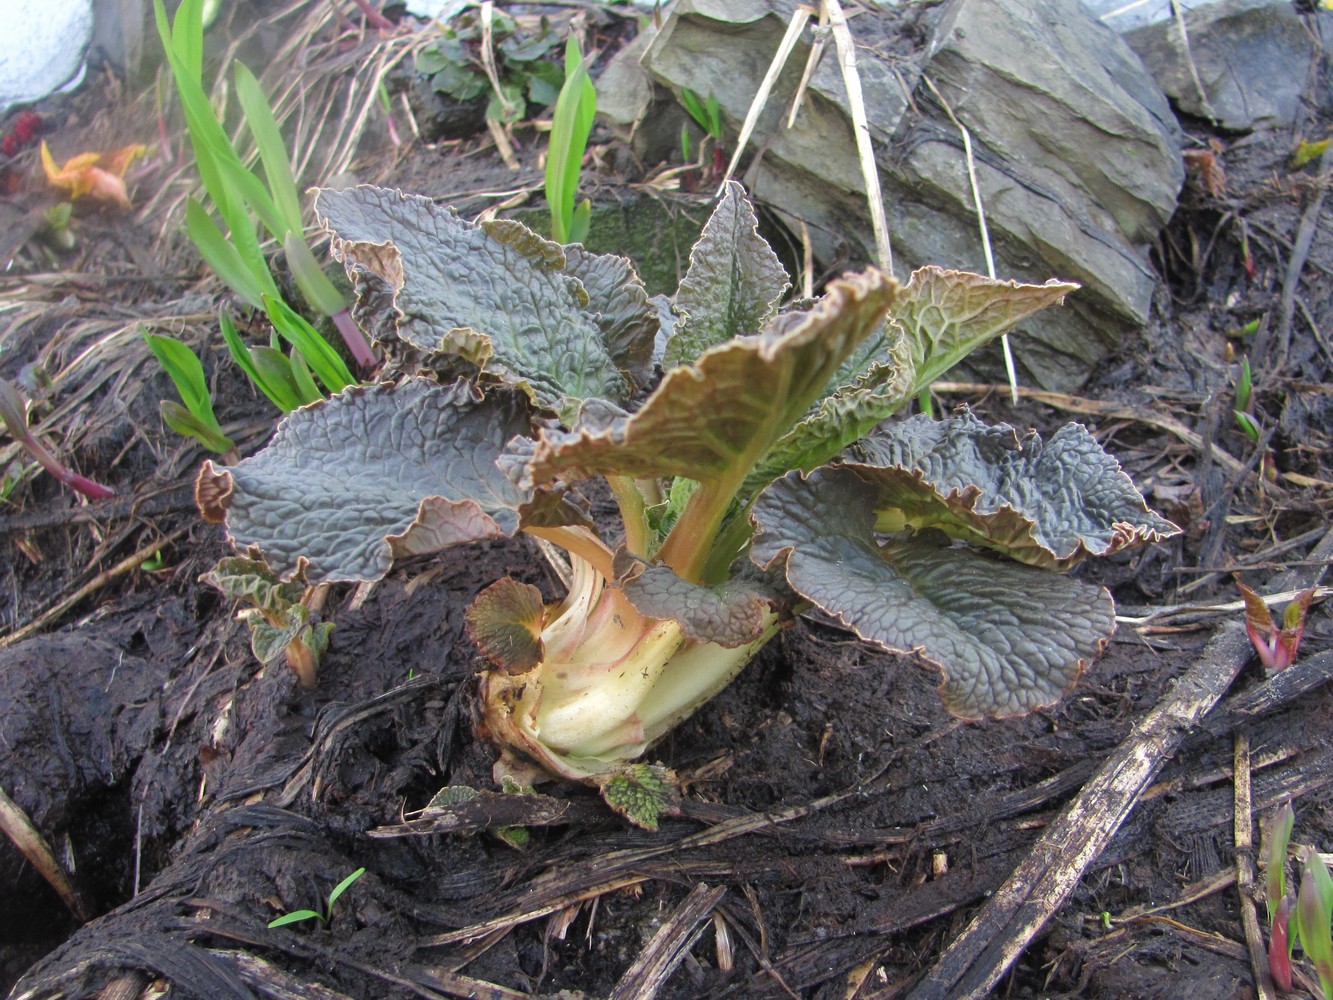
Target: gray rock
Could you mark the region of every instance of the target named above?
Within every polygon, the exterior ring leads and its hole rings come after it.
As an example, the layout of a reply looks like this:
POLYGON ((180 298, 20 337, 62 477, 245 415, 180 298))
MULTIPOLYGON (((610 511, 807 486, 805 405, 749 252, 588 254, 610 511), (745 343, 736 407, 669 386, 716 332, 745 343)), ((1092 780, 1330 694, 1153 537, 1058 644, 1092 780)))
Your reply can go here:
MULTIPOLYGON (((1143 250, 1172 213, 1183 177, 1178 127, 1164 98, 1129 47, 1074 0, 927 0, 874 13, 863 12, 850 21, 899 273, 930 263, 984 272, 985 264, 961 137, 921 77, 927 74, 972 133, 974 158, 999 276, 1044 281, 1054 275, 1086 285, 1066 306, 1031 320, 1014 344, 1025 382, 1067 390, 1080 385, 1126 330, 1145 322, 1155 281, 1143 250)), ((816 254, 825 262, 872 259, 874 246, 843 84, 831 40, 794 128, 781 126, 809 51, 808 36, 789 62, 751 143, 765 152, 747 180, 755 194, 789 218, 806 222, 816 254)), ((734 138, 795 5, 791 0, 679 0, 643 60, 653 75, 674 91, 715 92, 734 138)))
POLYGON ((1177 108, 1184 113, 1211 120, 1224 129, 1243 132, 1265 127, 1290 127, 1294 121, 1321 47, 1291 0, 1179 0, 1185 27, 1183 35, 1169 0, 1155 0, 1127 9, 1123 0, 1082 0, 1092 13, 1123 36, 1177 108))
POLYGON ((37 100, 63 87, 72 86, 81 81, 84 71, 84 54, 93 30, 92 0, 44 0, 38 13, 32 4, 9 0, 0 4, 0 113, 12 106, 37 100))

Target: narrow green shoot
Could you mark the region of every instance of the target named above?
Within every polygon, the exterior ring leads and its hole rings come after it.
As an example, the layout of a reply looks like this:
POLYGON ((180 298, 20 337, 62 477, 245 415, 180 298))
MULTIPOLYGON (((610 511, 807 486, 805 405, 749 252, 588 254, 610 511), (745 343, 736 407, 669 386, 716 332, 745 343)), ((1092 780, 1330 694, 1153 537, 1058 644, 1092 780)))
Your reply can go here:
POLYGON ((330 893, 323 911, 304 909, 291 912, 269 922, 268 927, 272 929, 312 919, 317 920, 326 927, 331 923, 334 905, 343 893, 365 873, 366 869, 362 866, 339 882, 330 893))
POLYGON ((1297 904, 1299 919, 1298 931, 1302 949, 1314 965, 1319 976, 1322 996, 1326 1000, 1333 1000, 1333 885, 1333 879, 1319 853, 1310 847, 1306 854, 1297 904))
POLYGON ((279 298, 264 296, 265 310, 277 333, 293 347, 302 353, 313 371, 329 392, 338 392, 357 381, 337 353, 312 325, 279 298))
POLYGON ((707 135, 718 141, 723 138, 723 128, 719 101, 711 92, 706 100, 701 100, 697 93, 687 88, 681 92, 681 102, 687 112, 691 117, 707 135))
POLYGON ((215 415, 210 394, 201 361, 189 346, 173 338, 145 332, 143 336, 153 354, 171 378, 181 398, 181 404, 167 399, 160 403, 162 417, 171 428, 181 435, 195 438, 208 450, 224 455, 235 450, 234 442, 223 433, 215 415))
POLYGON ((586 238, 590 222, 591 204, 587 198, 575 208, 575 203, 582 162, 596 111, 596 92, 587 71, 577 39, 572 36, 567 41, 565 57, 565 81, 555 104, 546 169, 545 194, 551 211, 553 239, 562 244, 580 243, 586 238))
POLYGON ((1260 442, 1261 430, 1259 423, 1250 411, 1252 400, 1252 375, 1249 361, 1246 357, 1242 359, 1240 375, 1235 385, 1235 404, 1233 413, 1236 424, 1253 442, 1260 442))
MULTIPOLYGON (((288 413, 306 404, 321 399, 322 395, 311 380, 306 386, 297 378, 293 361, 274 348, 267 346, 248 347, 241 339, 226 309, 220 311, 219 324, 230 354, 256 387, 282 412, 288 413)), ((309 373, 302 360, 301 366, 308 378, 309 373)))

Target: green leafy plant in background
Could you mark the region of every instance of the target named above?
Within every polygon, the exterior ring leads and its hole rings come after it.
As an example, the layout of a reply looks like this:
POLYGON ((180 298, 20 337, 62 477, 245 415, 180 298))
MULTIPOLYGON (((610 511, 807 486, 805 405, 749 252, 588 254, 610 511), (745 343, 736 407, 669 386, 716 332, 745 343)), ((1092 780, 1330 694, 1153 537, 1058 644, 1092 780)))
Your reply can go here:
POLYGON ((300 330, 293 327, 294 312, 283 300, 260 244, 256 221, 281 245, 293 279, 311 308, 332 320, 358 364, 370 369, 376 362, 368 344, 348 312, 346 300, 321 269, 305 239, 298 192, 289 157, 271 106, 252 72, 241 62, 234 65, 234 90, 258 152, 263 180, 245 165, 218 118, 202 85, 202 0, 184 0, 170 24, 161 0, 154 0, 157 26, 184 112, 200 178, 222 225, 193 197, 187 203, 186 224, 188 234, 212 270, 246 303, 265 312, 277 332, 289 341, 306 338, 313 329, 304 319, 300 330))
MULTIPOLYGON (((0 378, 0 419, 11 437, 47 472, 76 491, 91 499, 105 499, 115 495, 115 491, 74 471, 57 457, 48 445, 28 425, 28 405, 15 385, 7 379, 0 378)), ((21 473, 12 477, 6 472, 6 494, 25 476, 21 473)))
POLYGON ((477 540, 526 533, 555 551, 568 594, 550 602, 534 587, 506 577, 482 591, 467 613, 469 632, 492 666, 481 675, 482 731, 504 749, 497 773, 523 776, 533 768, 595 785, 614 808, 648 828, 673 807, 674 779, 666 769, 638 761, 646 749, 723 688, 795 613, 817 606, 880 647, 913 654, 940 672, 943 704, 960 718, 1019 715, 1056 701, 1100 652, 1114 626, 1113 603, 1104 588, 1057 574, 1081 560, 1174 534, 1084 427, 1069 424, 1047 440, 961 412, 943 420, 884 422, 965 355, 1076 288, 1063 282, 1028 286, 930 266, 904 284, 876 269, 835 279, 814 305, 782 311, 788 280, 739 185, 731 181, 706 226, 673 301, 650 300, 628 259, 549 242, 510 220, 471 225, 427 199, 371 187, 319 194, 315 205, 361 298, 361 312, 399 370, 449 372, 355 387, 285 418, 267 449, 227 469, 206 462, 196 489, 205 518, 224 522, 233 544, 266 562, 278 579, 320 582, 379 580, 398 560, 477 540), (601 477, 619 505, 623 531, 591 522, 574 484, 601 477))
POLYGON ((495 93, 487 74, 481 51, 484 34, 479 13, 468 10, 451 19, 440 38, 421 50, 416 57, 416 70, 429 77, 434 89, 460 102, 471 101, 492 90, 486 113, 489 119, 509 125, 527 118, 530 106, 545 107, 555 102, 565 77, 559 58, 559 35, 544 17, 534 26, 530 27, 501 12, 494 12, 491 23, 491 38, 500 93, 495 93))
POLYGON ((320 910, 302 909, 285 914, 269 922, 268 927, 272 929, 309 920, 318 920, 325 928, 331 923, 335 904, 344 892, 348 889, 365 873, 366 869, 362 867, 355 870, 336 885, 330 893, 324 908, 320 910))
POLYGON ((234 452, 235 443, 223 433, 214 412, 211 395, 200 359, 189 346, 173 338, 145 332, 143 336, 153 354, 171 378, 181 398, 181 403, 164 399, 160 404, 161 414, 167 425, 181 435, 195 438, 208 450, 224 455, 234 452))
MULTIPOLYGON (((722 176, 726 163, 722 145, 723 135, 723 126, 719 102, 714 94, 710 93, 707 99, 701 99, 697 93, 687 88, 681 92, 681 104, 703 132, 706 138, 712 140, 712 164, 709 178, 715 181, 722 176)), ((682 126, 682 151, 686 162, 690 161, 688 126, 682 126)))
POLYGON ((555 105, 546 164, 545 193, 551 213, 552 235, 556 242, 562 244, 582 243, 586 239, 591 219, 591 202, 587 199, 575 206, 583 159, 596 111, 596 90, 587 71, 578 42, 572 35, 567 41, 565 56, 565 79, 555 105))

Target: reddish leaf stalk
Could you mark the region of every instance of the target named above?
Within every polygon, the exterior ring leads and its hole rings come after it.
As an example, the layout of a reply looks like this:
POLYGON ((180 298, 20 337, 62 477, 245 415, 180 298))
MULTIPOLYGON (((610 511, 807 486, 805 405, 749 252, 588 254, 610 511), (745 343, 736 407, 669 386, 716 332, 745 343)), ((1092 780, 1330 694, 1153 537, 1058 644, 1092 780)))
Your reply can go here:
POLYGON ((1284 897, 1278 904, 1271 927, 1268 955, 1270 973, 1275 985, 1284 992, 1292 992, 1293 986, 1290 952, 1289 922, 1290 906, 1288 898, 1284 897))
POLYGON ((54 454, 27 426, 26 408, 16 387, 6 380, 0 378, 0 417, 11 435, 48 473, 80 493, 93 500, 106 499, 115 495, 115 491, 72 470, 58 459, 54 454))
POLYGON ((346 308, 330 316, 339 331, 357 363, 361 368, 368 371, 376 367, 377 360, 366 338, 346 308))

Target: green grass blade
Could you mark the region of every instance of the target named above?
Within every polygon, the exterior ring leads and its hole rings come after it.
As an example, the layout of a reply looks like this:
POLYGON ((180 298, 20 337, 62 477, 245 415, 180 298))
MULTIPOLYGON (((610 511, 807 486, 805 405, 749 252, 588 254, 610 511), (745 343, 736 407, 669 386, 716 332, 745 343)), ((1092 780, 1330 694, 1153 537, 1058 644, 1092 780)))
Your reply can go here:
POLYGON ((276 286, 261 256, 259 263, 263 266, 257 268, 253 260, 247 260, 227 238, 211 217, 192 197, 187 203, 186 222, 187 233, 205 261, 224 283, 249 304, 257 308, 262 308, 264 294, 270 290, 276 291, 276 286))
POLYGON ((336 351, 318 331, 280 299, 272 296, 264 296, 264 307, 278 334, 285 340, 300 351, 316 375, 330 392, 337 392, 356 381, 336 351))
POLYGON ((571 36, 567 42, 565 58, 566 78, 556 102, 553 118, 545 181, 546 193, 552 216, 552 233, 557 242, 568 243, 579 176, 596 108, 596 93, 589 77, 576 39, 571 36))
POLYGON ((581 244, 585 242, 590 228, 591 212, 591 203, 589 199, 584 199, 575 209, 571 217, 568 238, 568 242, 581 244))
POLYGON ((309 247, 296 231, 287 233, 283 243, 288 265, 294 280, 307 302, 322 315, 331 316, 347 307, 345 299, 324 272, 309 247))
POLYGON ((331 892, 328 899, 328 907, 331 915, 332 908, 340 896, 365 873, 366 869, 362 867, 356 870, 343 879, 331 892))
POLYGON ((216 424, 210 425, 175 400, 162 400, 160 404, 160 413, 165 423, 174 431, 180 435, 193 438, 207 449, 218 454, 224 454, 234 448, 234 443, 221 430, 216 424))
POLYGON ((313 919, 323 921, 322 915, 311 909, 294 911, 277 918, 267 925, 269 929, 273 929, 289 925, 298 922, 313 919))
POLYGON ((295 389, 305 403, 314 402, 324 397, 313 380, 309 367, 300 351, 294 347, 290 354, 289 364, 295 389))
POLYGON ((313 400, 306 397, 296 383, 293 374, 290 360, 281 350, 265 345, 252 347, 250 352, 255 365, 265 383, 284 412, 289 412, 313 400))
POLYGON ((237 96, 245 116, 246 123, 256 143, 268 190, 278 214, 290 232, 300 234, 304 232, 300 201, 288 152, 271 106, 253 73, 239 60, 233 67, 237 96))

